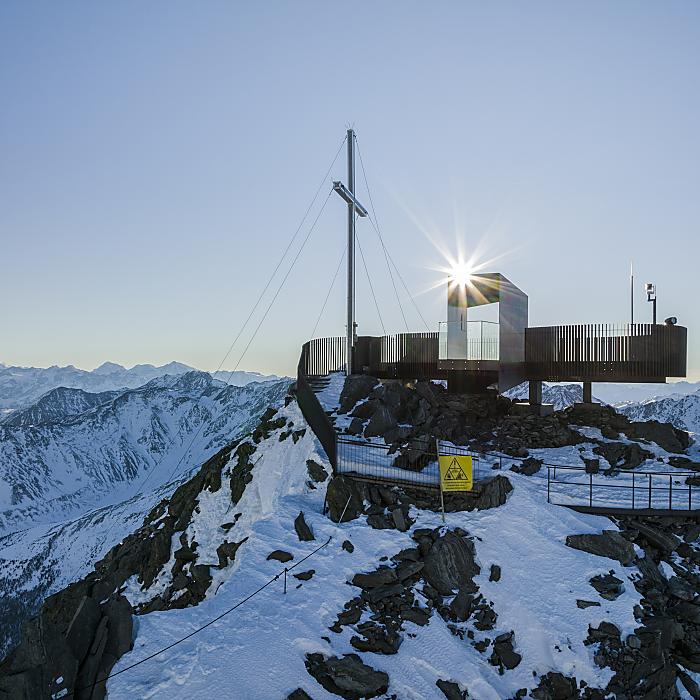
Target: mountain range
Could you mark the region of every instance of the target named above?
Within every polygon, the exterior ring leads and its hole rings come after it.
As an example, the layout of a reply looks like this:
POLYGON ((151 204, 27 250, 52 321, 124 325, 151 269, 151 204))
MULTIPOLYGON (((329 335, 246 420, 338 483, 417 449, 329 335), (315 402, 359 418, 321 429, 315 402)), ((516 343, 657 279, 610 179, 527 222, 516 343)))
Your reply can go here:
MULTIPOLYGON (((44 368, 9 366, 0 363, 0 412, 6 414, 34 403, 49 391, 59 387, 77 389, 92 393, 129 389, 139 387, 156 378, 166 375, 181 375, 196 369, 178 362, 173 362, 160 366, 148 364, 140 364, 128 369, 114 362, 106 362, 90 372, 70 365, 44 368)), ((220 370, 214 375, 217 380, 234 385, 243 386, 254 381, 263 381, 280 378, 273 375, 264 375, 254 372, 220 370)))
POLYGON ((15 412, 0 425, 0 531, 10 531, 31 523, 54 521, 58 518, 73 517, 97 505, 122 500, 134 483, 148 477, 150 488, 155 488, 178 472, 178 466, 201 462, 237 435, 249 431, 264 409, 280 402, 289 385, 288 380, 249 383, 244 386, 227 385, 202 372, 190 371, 181 374, 159 377, 135 389, 91 393, 80 389, 60 388, 51 390, 33 405, 15 412))

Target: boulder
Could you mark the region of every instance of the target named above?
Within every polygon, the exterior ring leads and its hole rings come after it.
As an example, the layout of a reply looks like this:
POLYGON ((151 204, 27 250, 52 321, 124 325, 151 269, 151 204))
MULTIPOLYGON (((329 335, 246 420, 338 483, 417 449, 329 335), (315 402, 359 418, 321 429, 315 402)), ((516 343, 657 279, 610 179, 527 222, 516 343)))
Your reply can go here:
POLYGON ((342 658, 335 656, 326 658, 321 654, 314 653, 306 655, 305 665, 310 675, 314 677, 321 686, 329 692, 338 695, 347 700, 361 700, 365 698, 374 698, 387 692, 389 681, 389 677, 385 672, 378 671, 363 663, 360 657, 355 654, 346 654, 342 658))
POLYGON ((677 549, 681 543, 680 538, 670 532, 665 532, 658 528, 638 520, 631 520, 628 527, 636 529, 645 540, 653 546, 663 552, 669 554, 677 549))
POLYGON ((315 540, 313 533, 305 520, 303 510, 297 517, 294 522, 295 531, 298 537, 299 541, 311 541, 315 540))
POLYGON ((633 469, 642 464, 648 459, 652 459, 655 456, 650 452, 641 448, 638 444, 634 443, 607 442, 600 444, 594 448, 593 452, 605 458, 612 468, 633 469))
POLYGON ((492 654, 490 658, 490 663, 495 666, 499 666, 504 668, 510 670, 518 666, 522 659, 521 655, 514 651, 513 646, 513 631, 497 636, 494 642, 492 654))
POLYGON ((510 470, 516 473, 528 476, 532 476, 539 471, 544 461, 529 456, 528 458, 523 460, 520 465, 513 465, 510 470))
POLYGON ((328 474, 324 467, 318 463, 311 459, 306 461, 307 469, 309 475, 312 481, 318 483, 324 482, 327 478, 328 474))
POLYGON ((531 697, 537 700, 574 700, 580 697, 578 691, 577 683, 575 678, 567 677, 558 672, 549 672, 541 677, 538 686, 531 691, 531 697))
POLYGON ((369 376, 361 375, 351 375, 345 379, 344 385, 340 395, 340 402, 339 413, 348 413, 359 401, 368 397, 372 390, 378 383, 377 379, 369 376))
POLYGON ((467 538, 456 534, 452 531, 448 531, 433 542, 424 560, 425 566, 423 572, 424 578, 442 595, 451 595, 463 584, 467 582, 471 583, 474 576, 480 572, 480 568, 474 561, 475 552, 473 543, 467 538))
POLYGON ((680 453, 685 451, 690 445, 690 441, 689 434, 685 431, 679 429, 668 423, 661 423, 655 420, 643 422, 631 422, 624 431, 628 438, 636 440, 645 440, 655 443, 668 452, 675 453, 680 453))
POLYGON ((266 557, 267 560, 275 560, 280 562, 285 563, 293 559, 293 555, 283 550, 275 550, 266 557))
POLYGON ((602 597, 608 600, 614 600, 624 592, 624 585, 622 580, 611 574, 603 574, 595 576, 590 579, 591 584, 602 597))
POLYGON ((444 695, 447 700, 465 700, 468 696, 467 690, 462 691, 457 683, 450 681, 440 679, 436 681, 436 685, 444 695))
POLYGON ((342 515, 342 522, 348 522, 355 519, 363 512, 364 506, 364 498, 362 486, 353 480, 343 476, 338 475, 333 477, 328 484, 326 495, 326 500, 329 511, 330 519, 334 522, 339 523, 342 515))
POLYGON ((286 700, 313 700, 303 689, 298 688, 288 695, 286 700))
POLYGON ((500 581, 501 575, 501 567, 495 564, 491 564, 490 570, 489 581, 492 582, 496 582, 500 581))
POLYGON ((567 536, 566 541, 567 546, 599 556, 617 560, 624 566, 629 566, 634 562, 636 555, 632 544, 616 531, 607 530, 599 534, 584 534, 567 536))
POLYGON ((386 406, 381 404, 373 414, 364 430, 365 437, 374 437, 383 436, 390 431, 397 427, 397 416, 386 406))
POLYGON ((355 574, 352 580, 352 585, 365 589, 369 589, 376 588, 382 585, 396 583, 398 579, 395 568, 384 567, 372 572, 355 574))

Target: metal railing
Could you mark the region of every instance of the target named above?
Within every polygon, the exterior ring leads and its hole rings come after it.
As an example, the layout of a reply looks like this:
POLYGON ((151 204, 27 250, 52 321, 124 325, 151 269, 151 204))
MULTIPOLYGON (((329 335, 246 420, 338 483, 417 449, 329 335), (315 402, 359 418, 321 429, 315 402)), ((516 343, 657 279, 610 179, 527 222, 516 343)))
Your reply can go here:
POLYGON ((525 361, 528 378, 552 381, 633 381, 643 379, 662 381, 666 377, 686 376, 686 361, 687 329, 680 326, 641 324, 612 325, 608 324, 575 325, 527 328, 525 332, 525 361))
POLYGON ((499 361, 499 323, 487 321, 447 322, 439 322, 439 360, 486 360, 499 361))
POLYGON ((360 336, 357 340, 353 365, 355 371, 380 378, 417 379, 426 379, 441 378, 442 374, 438 368, 438 333, 403 333, 377 337, 371 336, 360 336))
POLYGON ((593 473, 589 472, 583 467, 544 465, 547 469, 547 501, 554 504, 572 507, 581 506, 606 510, 700 511, 700 487, 687 483, 687 479, 699 476, 692 472, 672 472, 616 471, 615 476, 607 475, 603 472, 593 473))
MULTIPOLYGON (((434 443, 422 445, 414 443, 400 450, 392 450, 391 446, 342 436, 338 436, 336 473, 350 475, 381 482, 439 489, 439 471, 434 443)), ((440 455, 472 456, 473 460, 473 479, 475 483, 484 479, 491 471, 491 465, 498 462, 498 457, 491 459, 486 455, 472 451, 465 447, 440 443, 440 455)))

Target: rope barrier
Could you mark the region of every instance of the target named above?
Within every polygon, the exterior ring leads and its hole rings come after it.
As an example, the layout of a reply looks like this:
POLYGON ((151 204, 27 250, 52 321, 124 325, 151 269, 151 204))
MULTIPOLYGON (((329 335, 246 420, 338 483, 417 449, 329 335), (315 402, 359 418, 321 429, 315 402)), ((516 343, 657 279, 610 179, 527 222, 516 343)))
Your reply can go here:
MULTIPOLYGON (((132 664, 118 671, 111 673, 103 678, 97 679, 90 685, 82 686, 70 691, 66 694, 60 696, 62 698, 73 697, 78 691, 92 689, 99 685, 116 676, 131 670, 180 644, 196 635, 217 622, 250 600, 276 581, 288 571, 290 571, 317 553, 328 545, 333 540, 331 535, 326 541, 294 565, 277 574, 253 592, 219 615, 183 637, 160 649, 132 664)), ((55 697, 59 697, 58 693, 55 697)))

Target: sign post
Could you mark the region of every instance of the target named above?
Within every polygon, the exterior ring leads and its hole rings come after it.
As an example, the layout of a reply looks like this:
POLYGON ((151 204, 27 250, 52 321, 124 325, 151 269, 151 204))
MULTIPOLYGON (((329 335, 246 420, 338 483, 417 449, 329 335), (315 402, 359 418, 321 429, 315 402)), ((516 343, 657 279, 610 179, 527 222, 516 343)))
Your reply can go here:
POLYGON ((443 525, 445 522, 445 516, 444 499, 443 486, 442 471, 440 463, 440 454, 439 441, 436 437, 435 445, 436 443, 436 454, 438 463, 439 473, 440 492, 440 496, 442 515, 442 519, 443 525))

